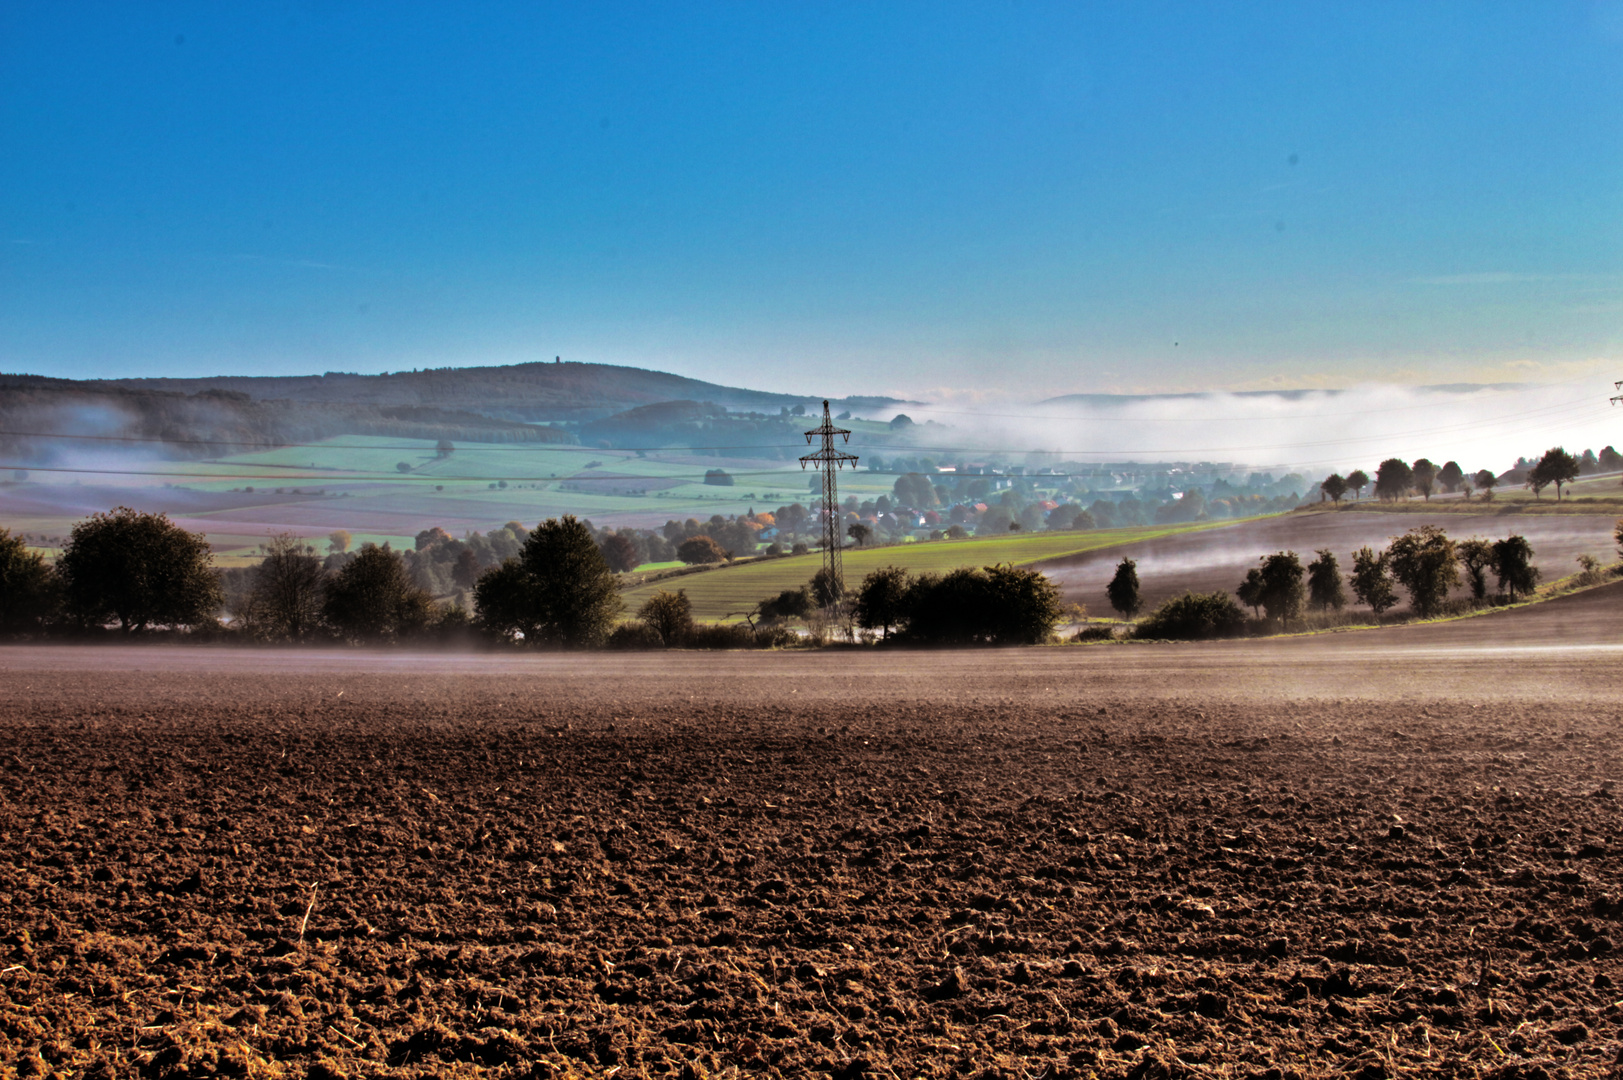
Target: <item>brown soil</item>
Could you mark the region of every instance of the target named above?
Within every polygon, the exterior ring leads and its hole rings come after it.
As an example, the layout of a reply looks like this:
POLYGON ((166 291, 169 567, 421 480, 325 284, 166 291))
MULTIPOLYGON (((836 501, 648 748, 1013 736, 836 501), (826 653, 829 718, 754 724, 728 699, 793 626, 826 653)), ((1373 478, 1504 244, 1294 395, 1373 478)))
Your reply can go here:
POLYGON ((1623 1040, 1623 840, 1610 783, 1622 775, 1623 652, 1606 611, 1570 617, 1596 629, 1586 647, 1556 651, 1522 640, 1517 613, 1495 616, 1499 648, 1424 647, 1410 630, 1266 643, 959 652, 530 657, 64 648, 0 650, 0 972, 0 1072, 62 1076, 1319 1076, 1587 1076, 1607 1074, 1623 1040))

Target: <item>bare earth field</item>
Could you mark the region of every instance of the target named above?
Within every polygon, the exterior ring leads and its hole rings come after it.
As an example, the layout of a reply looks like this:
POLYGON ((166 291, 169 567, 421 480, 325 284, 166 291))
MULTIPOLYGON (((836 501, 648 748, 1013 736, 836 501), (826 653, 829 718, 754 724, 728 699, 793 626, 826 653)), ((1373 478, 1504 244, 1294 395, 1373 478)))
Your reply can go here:
MULTIPOLYGON (((1590 553, 1606 563, 1616 558, 1616 514, 1581 514, 1542 517, 1523 514, 1407 513, 1330 513, 1296 512, 1211 530, 1134 543, 1034 564, 1059 584, 1067 600, 1086 604, 1095 614, 1111 614, 1105 588, 1123 556, 1135 558, 1146 612, 1182 592, 1232 592, 1262 557, 1283 550, 1296 550, 1305 566, 1322 547, 1335 552, 1345 575, 1351 573, 1352 553, 1367 544, 1378 551, 1408 529, 1425 524, 1439 525, 1456 541, 1476 536, 1496 541, 1514 533, 1526 536, 1546 581, 1578 572, 1577 555, 1590 553)), ((1469 593, 1463 586, 1453 594, 1462 598, 1469 593)))
POLYGON ((1623 840, 1611 784, 1623 776, 1623 585, 1461 623, 1276 641, 975 651, 539 656, 50 647, 0 650, 0 1071, 61 1076, 1234 1076, 1609 1076, 1623 1044, 1623 840))

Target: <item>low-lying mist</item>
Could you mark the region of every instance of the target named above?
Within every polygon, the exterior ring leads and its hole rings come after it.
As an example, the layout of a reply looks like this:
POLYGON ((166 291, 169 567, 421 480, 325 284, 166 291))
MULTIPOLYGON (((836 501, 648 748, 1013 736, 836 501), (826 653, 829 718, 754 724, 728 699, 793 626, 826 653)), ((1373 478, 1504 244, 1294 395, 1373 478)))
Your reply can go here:
POLYGON ((1623 412, 1608 406, 1612 383, 1596 378, 1557 384, 1419 387, 1384 384, 1327 390, 1129 396, 1115 395, 1071 395, 1023 404, 1015 392, 945 391, 930 404, 907 410, 916 422, 934 420, 952 430, 922 429, 919 440, 943 438, 942 450, 1018 453, 1049 450, 1069 460, 1134 461, 1226 461, 1267 469, 1299 470, 1315 477, 1361 467, 1370 473, 1385 458, 1456 460, 1464 469, 1504 471, 1523 455, 1535 456, 1558 444, 1575 453, 1623 441, 1623 412))

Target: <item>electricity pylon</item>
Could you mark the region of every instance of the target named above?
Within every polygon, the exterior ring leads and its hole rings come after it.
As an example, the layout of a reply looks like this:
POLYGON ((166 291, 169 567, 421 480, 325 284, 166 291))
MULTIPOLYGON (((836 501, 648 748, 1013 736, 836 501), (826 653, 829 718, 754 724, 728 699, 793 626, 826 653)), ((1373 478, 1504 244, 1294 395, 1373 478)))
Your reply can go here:
MULTIPOLYGON (((1623 404, 1623 395, 1610 397, 1610 403, 1616 405, 1623 404)), ((1623 381, 1619 381, 1614 384, 1615 389, 1623 390, 1623 381)))
POLYGON ((844 591, 841 561, 843 538, 840 528, 841 520, 837 493, 836 470, 848 462, 854 466, 859 457, 837 450, 834 436, 842 436, 848 444, 851 431, 834 427, 830 416, 829 403, 824 400, 822 424, 816 429, 804 433, 809 445, 815 437, 821 437, 821 449, 799 459, 803 469, 810 463, 816 463, 822 474, 822 514, 823 566, 828 581, 830 594, 837 604, 844 591))

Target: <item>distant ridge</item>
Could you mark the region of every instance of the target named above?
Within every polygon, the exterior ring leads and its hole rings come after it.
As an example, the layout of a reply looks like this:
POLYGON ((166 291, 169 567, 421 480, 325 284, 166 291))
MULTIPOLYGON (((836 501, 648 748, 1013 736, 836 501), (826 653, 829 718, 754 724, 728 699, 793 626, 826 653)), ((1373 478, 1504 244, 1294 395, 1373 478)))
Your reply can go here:
MULTIPOLYGON (((681 400, 713 403, 732 410, 774 412, 799 405, 820 407, 822 398, 735 388, 671 374, 632 367, 572 362, 536 362, 502 366, 427 369, 370 375, 335 372, 304 376, 213 376, 197 378, 135 378, 73 381, 81 387, 160 391, 193 394, 213 390, 245 394, 257 401, 275 400, 384 407, 429 407, 478 413, 496 419, 529 423, 557 420, 591 421, 641 406, 681 400)), ((831 401, 835 408, 871 410, 911 403, 888 397, 850 397, 831 401)), ((5 378, 14 383, 29 376, 5 378)))

